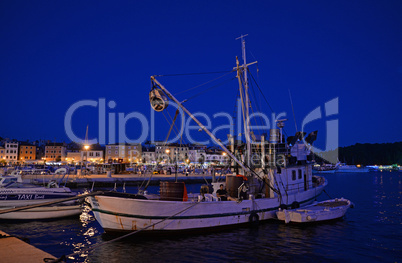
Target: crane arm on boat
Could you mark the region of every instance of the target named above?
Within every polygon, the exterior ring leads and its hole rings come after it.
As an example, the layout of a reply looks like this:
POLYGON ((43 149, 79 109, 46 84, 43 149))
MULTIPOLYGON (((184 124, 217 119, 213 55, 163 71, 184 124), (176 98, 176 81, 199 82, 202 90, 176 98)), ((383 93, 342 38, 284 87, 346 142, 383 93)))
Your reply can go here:
MULTIPOLYGON (((191 114, 191 112, 186 109, 179 100, 178 100, 153 76, 151 76, 151 80, 153 84, 152 90, 158 89, 154 86, 158 86, 160 89, 165 94, 171 99, 185 112, 189 115, 189 117, 193 119, 200 127, 203 130, 223 149, 244 171, 248 171, 250 175, 254 175, 255 176, 263 181, 261 177, 256 174, 252 169, 240 161, 223 145, 221 141, 216 138, 195 116, 191 114)), ((267 184, 269 188, 270 188, 281 197, 280 191, 279 191, 273 187, 271 185, 267 184)), ((163 100, 167 97, 164 96, 159 97, 163 100)), ((166 103, 163 103, 163 105, 167 105, 167 101, 166 103)), ((151 103, 152 105, 152 100, 151 103)))
POLYGON ((187 113, 191 119, 193 119, 200 127, 203 130, 224 150, 237 164, 245 170, 248 171, 252 171, 247 167, 234 156, 211 132, 189 111, 183 106, 181 102, 174 97, 161 83, 156 80, 154 76, 151 76, 151 80, 171 99, 181 108, 183 109, 183 111, 187 113))

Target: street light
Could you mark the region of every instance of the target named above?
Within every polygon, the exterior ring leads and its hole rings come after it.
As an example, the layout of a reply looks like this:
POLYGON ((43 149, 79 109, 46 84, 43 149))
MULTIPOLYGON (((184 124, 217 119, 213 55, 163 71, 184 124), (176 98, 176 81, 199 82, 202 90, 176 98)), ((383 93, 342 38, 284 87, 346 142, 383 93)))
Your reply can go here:
POLYGON ((223 163, 226 164, 226 159, 227 153, 225 152, 222 153, 223 159, 223 163))
POLYGON ((170 154, 170 150, 168 147, 165 151, 168 156, 168 161, 170 164, 170 157, 169 152, 170 154))
POLYGON ((88 145, 84 145, 85 153, 85 166, 86 170, 85 168, 85 173, 87 172, 87 168, 88 156, 88 149, 91 147, 88 145))

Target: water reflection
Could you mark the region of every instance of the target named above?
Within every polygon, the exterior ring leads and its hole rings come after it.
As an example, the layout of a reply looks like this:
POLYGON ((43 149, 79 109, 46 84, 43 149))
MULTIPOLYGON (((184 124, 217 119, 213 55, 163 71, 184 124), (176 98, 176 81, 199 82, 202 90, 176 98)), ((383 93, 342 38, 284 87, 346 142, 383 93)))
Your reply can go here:
MULTIPOLYGON (((105 235, 87 206, 80 217, 47 222, 2 223, 0 229, 11 234, 28 237, 33 245, 58 257, 77 252, 69 262, 222 262, 315 262, 399 262, 402 249, 400 240, 402 219, 401 210, 401 173, 371 173, 369 174, 331 175, 326 191, 333 197, 344 197, 350 199, 356 204, 356 208, 349 210, 344 219, 327 223, 308 225, 288 225, 274 221, 261 224, 256 228, 241 228, 227 231, 191 236, 162 238, 158 237, 145 238, 137 236, 101 246, 87 253, 85 248, 104 243, 114 237, 105 235)), ((321 200, 329 198, 322 194, 321 200)), ((128 191, 135 192, 137 188, 133 188, 128 191)), ((158 190, 150 188, 150 192, 158 190)))

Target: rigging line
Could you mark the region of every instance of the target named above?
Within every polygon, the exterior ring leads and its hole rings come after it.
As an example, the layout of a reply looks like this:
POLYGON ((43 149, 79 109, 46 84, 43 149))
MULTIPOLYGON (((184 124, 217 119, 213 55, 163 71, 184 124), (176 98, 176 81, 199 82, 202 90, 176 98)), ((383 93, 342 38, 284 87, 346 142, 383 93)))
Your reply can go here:
POLYGON ((169 138, 170 134, 172 130, 175 125, 175 122, 179 113, 179 109, 177 109, 172 123, 169 130, 165 140, 167 142, 169 138))
MULTIPOLYGON (((268 102, 264 94, 256 81, 254 77, 249 70, 250 75, 252 78, 254 82, 258 88, 265 102, 266 102, 270 109, 273 114, 274 112, 274 111, 268 102)), ((285 129, 283 127, 283 132, 284 132, 286 136, 288 136, 285 129)))
MULTIPOLYGON (((237 93, 234 101, 235 101, 233 112, 233 116, 230 116, 235 120, 237 120, 237 102, 239 95, 240 97, 239 92, 239 90, 237 90, 237 93)), ((238 121, 235 121, 232 126, 233 126, 232 130, 229 132, 233 132, 231 133, 229 133, 235 135, 236 123, 238 121)), ((236 137, 237 139, 237 134, 236 137)))
MULTIPOLYGON (((256 98, 257 98, 254 90, 252 85, 250 85, 251 87, 249 88, 253 91, 252 95, 253 95, 252 99, 256 102, 256 98)), ((257 103, 255 103, 256 105, 257 112, 260 112, 261 114, 261 110, 259 108, 257 103)), ((255 113, 253 108, 250 102, 250 107, 252 111, 253 115, 255 113)), ((261 122, 260 121, 261 127, 263 126, 262 117, 261 117, 259 119, 261 122)), ((255 120, 255 124, 257 125, 259 124, 257 118, 255 120)), ((261 135, 261 132, 259 132, 259 135, 261 135)))
MULTIPOLYGON (((167 113, 169 117, 169 118, 172 122, 172 124, 175 128, 177 130, 176 135, 179 135, 180 133, 180 146, 182 143, 182 138, 183 134, 181 132, 177 126, 176 128, 175 120, 177 116, 173 120, 170 114, 168 110, 167 113)), ((178 108, 177 110, 176 113, 177 115, 177 112, 180 112, 178 108)), ((167 139, 166 142, 167 144, 167 139)))
POLYGON ((268 102, 260 87, 259 86, 254 77, 249 70, 249 73, 255 83, 263 97, 265 101, 270 109, 273 114, 274 112, 274 111, 268 102))
POLYGON ((288 89, 289 95, 290 100, 293 114, 294 122, 295 123, 296 133, 298 130, 296 120, 294 109, 292 98, 290 89, 288 89))
MULTIPOLYGON (((136 231, 134 231, 124 235, 111 240, 100 243, 88 248, 70 254, 64 257, 67 258, 72 257, 76 255, 91 251, 97 249, 97 248, 116 241, 123 239, 130 236, 138 233, 154 226, 172 218, 192 208, 196 205, 200 203, 199 202, 195 202, 195 203, 188 207, 168 217, 163 219, 160 221, 145 227, 136 231)), ((59 262, 58 259, 54 259, 56 260, 48 261, 49 262, 59 262)))
MULTIPOLYGON (((249 109, 250 107, 252 112, 254 115, 254 110, 252 106, 251 105, 251 97, 250 95, 248 103, 249 109)), ((252 131, 251 130, 249 136, 252 140, 253 142, 254 140, 251 135, 251 133, 251 131, 255 138, 255 135, 253 131, 252 131)), ((255 151, 256 149, 256 152, 260 151, 256 148, 258 148, 258 146, 256 147, 252 145, 252 149, 253 147, 255 151)), ((254 120, 256 124, 257 125, 258 125, 257 120, 254 120)), ((242 83, 246 82, 242 79, 242 83)), ((247 121, 250 122, 250 119, 247 121)), ((249 87, 249 89, 251 88, 253 87, 249 87)), ((243 117, 245 119, 244 115, 243 117)), ((240 76, 242 77, 242 75, 240 76)), ((242 113, 244 114, 244 112, 242 113)))
POLYGON ((226 76, 235 71, 233 70, 231 71, 229 71, 225 74, 214 79, 208 81, 204 83, 188 89, 183 91, 181 91, 175 94, 176 97, 179 94, 190 91, 191 90, 193 90, 200 87, 217 80, 226 76))
MULTIPOLYGON (((173 123, 171 122, 172 120, 171 116, 169 114, 169 120, 163 111, 162 112, 162 113, 168 124, 172 126, 171 127, 173 126, 173 129, 176 134, 176 137, 179 133, 177 126, 176 128, 174 121, 173 123)), ((168 140, 168 136, 164 142, 163 146, 166 146, 168 140)))
POLYGON ((203 91, 191 97, 186 100, 187 101, 194 98, 199 96, 207 92, 208 91, 209 91, 218 87, 231 81, 237 77, 234 77, 230 79, 217 84, 207 89, 206 89, 203 91))
POLYGON ((214 74, 225 73, 229 72, 233 72, 233 70, 229 71, 226 70, 226 71, 207 72, 190 73, 185 73, 171 74, 155 75, 153 76, 158 77, 163 77, 178 76, 193 75, 197 75, 214 74))
MULTIPOLYGON (((140 189, 141 189, 146 181, 148 181, 147 182, 144 187, 144 190, 146 190, 150 183, 153 176, 153 172, 157 169, 158 165, 155 165, 152 170, 148 180, 145 178, 145 174, 144 175, 144 179, 141 184, 139 188, 140 189)), ((171 132, 172 128, 174 124, 174 121, 171 125, 168 135, 166 139, 163 144, 163 146, 166 146, 168 138, 171 132)), ((169 125, 170 123, 163 111, 162 113, 168 123, 169 125)), ((177 115, 177 113, 175 117, 176 119, 177 115)), ((175 130, 176 134, 178 133, 175 130)), ((178 109, 177 111, 179 111, 178 109)), ((145 173, 145 171, 143 172, 145 173)))
MULTIPOLYGON (((177 129, 177 128, 175 125, 175 121, 177 117, 179 110, 180 109, 177 109, 175 117, 172 123, 173 124, 170 124, 170 122, 166 116, 164 112, 162 112, 163 115, 168 123, 169 124, 171 125, 169 130, 168 134, 165 141, 164 140, 163 146, 166 146, 167 142, 173 127, 177 129)), ((144 184, 147 180, 147 182, 145 186, 144 187, 144 191, 148 187, 153 176, 153 172, 157 169, 158 165, 155 165, 152 170, 151 173, 151 174, 148 180, 145 178, 144 179, 139 188, 139 189, 143 187, 144 184)), ((176 135, 178 135, 178 131, 175 130, 176 135)), ((170 119, 171 119, 169 112, 168 112, 170 119)))

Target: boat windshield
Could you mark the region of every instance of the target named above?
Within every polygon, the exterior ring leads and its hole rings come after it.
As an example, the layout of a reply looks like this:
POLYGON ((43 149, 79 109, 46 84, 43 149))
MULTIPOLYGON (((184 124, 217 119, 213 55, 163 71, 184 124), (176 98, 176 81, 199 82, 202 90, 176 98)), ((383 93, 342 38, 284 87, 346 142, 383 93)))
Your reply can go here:
POLYGON ((3 186, 7 185, 13 182, 17 182, 17 177, 6 177, 4 178, 0 181, 0 185, 3 186))

